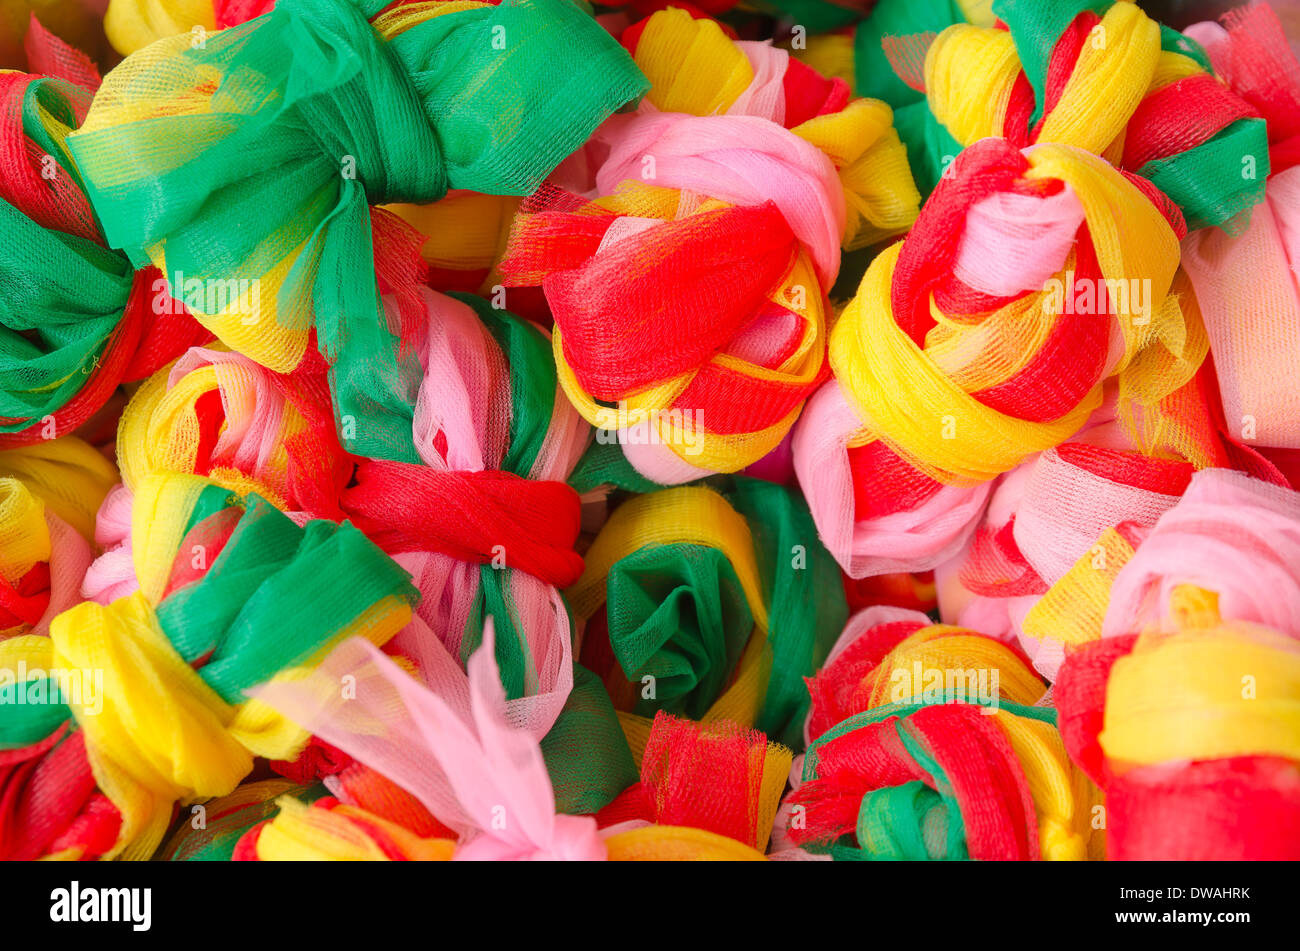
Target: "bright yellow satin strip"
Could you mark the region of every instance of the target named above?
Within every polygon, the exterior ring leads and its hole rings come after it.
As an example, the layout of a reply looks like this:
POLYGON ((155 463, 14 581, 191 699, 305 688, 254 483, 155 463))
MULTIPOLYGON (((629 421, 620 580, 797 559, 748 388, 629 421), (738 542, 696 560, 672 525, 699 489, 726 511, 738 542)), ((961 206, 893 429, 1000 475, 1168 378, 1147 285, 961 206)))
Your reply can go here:
POLYGON ((700 829, 686 827, 648 826, 613 835, 605 841, 610 861, 766 861, 766 857, 760 852, 733 839, 700 829))
POLYGON ((118 473, 113 463, 86 442, 71 435, 18 448, 0 450, 0 478, 9 477, 18 479, 56 515, 89 540, 93 540, 96 513, 109 489, 118 482, 118 473))
MULTIPOLYGON (((1054 421, 1032 422, 999 413, 975 399, 958 381, 940 367, 928 349, 921 351, 899 328, 892 315, 891 288, 893 273, 902 245, 897 243, 873 260, 854 299, 848 304, 831 333, 830 360, 840 385, 870 432, 922 471, 940 481, 957 484, 986 481, 1017 466, 1026 456, 1059 444, 1073 435, 1102 400, 1100 384, 1072 409, 1054 421)), ((1126 345, 1116 371, 1124 372, 1144 348, 1173 336, 1183 317, 1175 299, 1167 296, 1179 259, 1178 241, 1166 220, 1137 189, 1101 159, 1080 150, 1044 144, 1029 151, 1026 179, 1057 179, 1070 185, 1081 202, 1103 276, 1114 280, 1148 280, 1150 315, 1138 311, 1136 296, 1115 302, 1115 319, 1126 345)), ((1186 376, 1168 373, 1157 381, 1135 380, 1130 384, 1134 392, 1164 395, 1186 382, 1186 376)), ((1044 314, 1048 288, 1012 303, 1011 308, 1039 307, 1044 314)), ((939 341, 949 340, 957 330, 943 324, 934 334, 939 341)), ((997 384, 998 379, 978 378, 980 388, 997 384)), ((987 333, 977 324, 968 333, 987 333)))
POLYGON ((1225 621, 1208 628, 1193 627, 1175 634, 1153 633, 1141 635, 1132 653, 1114 663, 1107 687, 1104 728, 1098 738, 1111 763, 1134 765, 1258 755, 1300 760, 1300 644, 1274 631, 1252 624, 1225 621))

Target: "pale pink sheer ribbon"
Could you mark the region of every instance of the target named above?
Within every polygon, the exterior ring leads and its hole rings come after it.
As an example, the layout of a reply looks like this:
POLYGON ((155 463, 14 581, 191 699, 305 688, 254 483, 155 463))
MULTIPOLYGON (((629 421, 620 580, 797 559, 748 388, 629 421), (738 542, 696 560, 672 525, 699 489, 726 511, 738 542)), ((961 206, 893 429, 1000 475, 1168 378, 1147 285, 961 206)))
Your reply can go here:
POLYGON ((1139 632, 1148 626, 1169 623, 1170 595, 1178 585, 1192 585, 1218 593, 1218 610, 1225 619, 1254 622, 1300 638, 1300 493, 1266 483, 1234 470, 1212 469, 1197 472, 1180 502, 1163 515, 1115 579, 1103 627, 1103 637, 1139 632))
POLYGON ((604 860, 607 853, 594 818, 556 814, 552 787, 537 739, 507 721, 505 697, 494 658, 494 633, 488 623, 479 649, 470 657, 464 674, 450 657, 431 644, 423 660, 441 667, 438 691, 428 689, 371 644, 356 637, 343 642, 305 680, 273 682, 251 691, 254 696, 410 792, 459 838, 455 860, 604 860))

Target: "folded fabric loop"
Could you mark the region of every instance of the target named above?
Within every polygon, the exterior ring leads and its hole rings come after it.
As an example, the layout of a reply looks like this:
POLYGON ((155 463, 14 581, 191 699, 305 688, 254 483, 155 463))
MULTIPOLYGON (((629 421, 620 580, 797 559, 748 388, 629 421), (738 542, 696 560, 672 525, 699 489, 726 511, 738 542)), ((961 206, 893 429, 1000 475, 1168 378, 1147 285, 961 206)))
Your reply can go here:
POLYGON ((1300 650, 1292 637, 1254 623, 1221 619, 1213 592, 1188 585, 1173 589, 1167 620, 1142 632, 1111 637, 1084 646, 1066 656, 1054 696, 1062 718, 1062 733, 1071 754, 1106 790, 1108 855, 1118 860, 1293 860, 1300 852, 1300 778, 1297 724, 1300 719, 1300 650))
POLYGON ((439 552, 462 561, 518 568, 561 588, 575 582, 582 572, 583 560, 574 550, 580 526, 580 503, 577 493, 563 482, 529 480, 508 472, 490 470, 442 472, 423 466, 367 460, 357 466, 355 485, 344 493, 343 508, 352 522, 388 552, 439 552))
POLYGON ((1232 470, 1210 469, 1195 474, 1182 498, 1161 517, 1114 580, 1101 634, 1110 637, 1139 632, 1151 625, 1164 626, 1172 620, 1173 594, 1180 586, 1191 585, 1217 594, 1217 611, 1224 620, 1252 622, 1300 638, 1300 580, 1295 571, 1300 552, 1300 493, 1274 486, 1232 470))
POLYGON ((0 288, 0 445, 24 445, 72 432, 101 408, 119 384, 146 376, 191 344, 207 338, 205 330, 154 284, 158 273, 149 267, 136 272, 123 254, 106 248, 78 169, 66 150, 67 137, 82 121, 90 104, 90 92, 63 80, 11 73, 0 76, 0 125, 4 130, 3 161, 11 173, 0 187, 0 264, 8 277, 0 288))
POLYGON ((581 9, 561 0, 512 0, 504 4, 406 3, 388 9, 378 0, 284 0, 266 15, 191 43, 188 35, 164 39, 132 55, 114 71, 70 144, 106 233, 138 265, 155 262, 174 290, 225 344, 277 372, 291 371, 303 358, 315 322, 321 350, 345 385, 341 401, 359 405, 387 394, 398 346, 381 313, 369 201, 435 201, 451 186, 493 193, 526 194, 608 114, 645 90, 627 55, 581 9), (576 55, 560 80, 551 47, 561 41, 576 55), (545 100, 522 98, 544 88, 545 100))
POLYGON ((0 742, 7 747, 27 745, 32 734, 75 720, 95 782, 121 815, 121 826, 106 857, 148 858, 167 827, 174 803, 227 794, 251 770, 253 757, 291 758, 307 739, 302 732, 247 696, 248 687, 279 677, 300 678, 336 640, 358 633, 382 644, 409 621, 415 593, 406 574, 353 528, 315 520, 300 528, 260 498, 236 503, 229 492, 198 477, 173 475, 148 478, 137 492, 134 539, 139 589, 107 605, 85 602, 55 618, 49 638, 16 638, 3 660, 11 685, 26 665, 25 689, 44 682, 56 700, 37 709, 44 719, 33 723, 30 708, 8 705, 0 722, 0 742))
POLYGON ((1194 40, 1158 24, 1134 3, 1079 0, 1047 7, 1022 0, 999 0, 994 9, 1007 29, 960 24, 947 27, 930 44, 925 56, 924 85, 932 114, 965 147, 987 136, 1004 137, 1018 148, 1034 143, 1055 143, 1082 148, 1154 183, 1180 207, 1192 230, 1214 225, 1238 232, 1261 199, 1269 162, 1267 130, 1258 110, 1215 78, 1205 52, 1194 40))

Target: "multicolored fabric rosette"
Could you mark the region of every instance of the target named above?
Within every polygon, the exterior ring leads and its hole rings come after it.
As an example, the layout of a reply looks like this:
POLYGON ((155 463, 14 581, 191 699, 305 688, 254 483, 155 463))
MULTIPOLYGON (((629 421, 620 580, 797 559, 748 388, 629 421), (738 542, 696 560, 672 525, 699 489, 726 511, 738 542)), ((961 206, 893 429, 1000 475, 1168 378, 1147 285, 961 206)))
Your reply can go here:
POLYGON ((825 349, 830 313, 826 296, 839 271, 840 247, 859 247, 901 232, 911 224, 919 199, 884 103, 851 99, 843 82, 827 80, 770 44, 731 41, 714 21, 670 8, 624 31, 623 41, 653 85, 635 115, 613 117, 568 168, 569 174, 600 197, 591 202, 568 192, 546 191, 524 202, 500 270, 507 285, 541 286, 555 320, 555 357, 566 393, 589 423, 614 435, 637 472, 654 483, 675 484, 752 465, 779 446, 808 396, 827 376, 825 349))
POLYGON ((765 481, 737 478, 725 495, 706 487, 680 487, 633 497, 615 509, 586 554, 586 571, 566 593, 576 619, 582 624, 580 660, 606 684, 635 755, 643 749, 652 718, 660 711, 704 721, 725 720, 756 729, 789 746, 800 746, 800 724, 809 700, 801 679, 816 671, 848 613, 833 564, 818 542, 805 506, 787 489, 765 481))
POLYGON ((164 39, 133 54, 110 74, 70 146, 109 240, 139 265, 154 263, 197 317, 232 349, 277 372, 290 372, 304 359, 312 326, 330 366, 338 419, 368 420, 347 448, 373 455, 402 435, 384 427, 398 401, 390 394, 399 345, 384 316, 375 275, 371 204, 435 201, 453 187, 492 193, 528 193, 610 113, 644 92, 644 81, 627 56, 587 14, 565 0, 509 0, 499 5, 455 2, 383 4, 380 0, 283 0, 268 14, 193 42, 188 34, 164 39))
POLYGON ((355 639, 344 643, 307 679, 270 685, 257 693, 260 698, 394 780, 428 809, 437 827, 421 833, 332 796, 309 804, 282 797, 279 814, 247 831, 234 850, 235 857, 254 860, 622 860, 707 859, 760 860, 775 808, 790 753, 769 747, 760 735, 707 734, 684 722, 657 721, 638 795, 649 798, 656 823, 640 817, 601 827, 595 817, 558 814, 545 759, 536 739, 508 718, 505 695, 495 661, 494 635, 489 623, 459 685, 444 692, 433 693, 372 646, 355 639), (691 769, 705 763, 730 774, 731 784, 715 788, 691 769), (337 677, 351 678, 357 690, 346 702, 338 699, 337 677), (716 798, 707 810, 701 809, 706 788, 716 798), (756 768, 757 787, 741 779, 756 768), (694 795, 680 787, 682 782, 697 784, 694 795))
MULTIPOLYGON (((963 147, 993 135, 1022 148, 1037 143, 1070 145, 1104 157, 1116 167, 1146 179, 1178 205, 1190 231, 1213 225, 1240 230, 1262 198, 1269 167, 1268 132, 1256 109, 1218 80, 1203 49, 1192 39, 1153 20, 1135 2, 1083 0, 1047 4, 1028 0, 996 0, 992 9, 1007 29, 960 24, 946 28, 925 51, 922 75, 904 77, 923 84, 932 113, 963 147)), ((921 64, 918 57, 899 52, 905 74, 921 64)))
POLYGON ((932 624, 926 616, 897 608, 869 608, 851 620, 827 663, 810 685, 814 700, 808 733, 814 735, 781 815, 789 843, 841 859, 1081 859, 1102 857, 1102 835, 1093 835, 1097 790, 1070 761, 1055 725, 1056 711, 1041 704, 1046 688, 1016 651, 972 631, 932 624))
POLYGON ((162 475, 146 480, 136 492, 133 560, 138 590, 105 604, 86 601, 55 617, 48 637, 22 636, 0 642, 0 676, 5 702, 0 705, 0 743, 4 812, 0 853, 9 858, 149 858, 168 829, 176 805, 228 794, 251 772, 254 757, 289 759, 308 740, 305 732, 247 696, 249 688, 280 678, 300 678, 339 640, 354 634, 382 644, 409 622, 416 595, 405 572, 352 527, 314 519, 301 528, 256 495, 244 500, 197 476, 162 475))
POLYGON ((793 439, 795 468, 827 546, 850 577, 932 568, 955 555, 970 536, 994 478, 1075 435, 1102 404, 1107 382, 1116 384, 1119 405, 1134 428, 1140 407, 1153 407, 1192 380, 1205 354, 1204 334, 1186 316, 1173 288, 1183 224, 1177 209, 1148 184, 1079 149, 1052 144, 1018 150, 1004 139, 986 139, 965 150, 954 164, 954 176, 940 182, 908 236, 876 258, 833 331, 829 356, 837 378, 812 398, 793 439))
POLYGON ((0 158, 6 171, 0 183, 0 330, 0 446, 23 445, 70 434, 104 406, 121 382, 142 379, 209 334, 169 297, 157 271, 146 265, 137 270, 124 255, 109 248, 87 196, 82 177, 67 148, 68 138, 84 120, 92 98, 91 91, 66 80, 7 72, 0 74, 0 158))
POLYGON ((1063 737, 1073 759, 1106 791, 1105 822, 1108 858, 1119 860, 1295 860, 1300 854, 1300 753, 1295 747, 1296 721, 1300 711, 1300 650, 1295 639, 1263 625, 1220 617, 1215 595, 1192 584, 1174 587, 1161 611, 1169 611, 1165 623, 1090 644, 1067 657, 1054 693, 1063 737))

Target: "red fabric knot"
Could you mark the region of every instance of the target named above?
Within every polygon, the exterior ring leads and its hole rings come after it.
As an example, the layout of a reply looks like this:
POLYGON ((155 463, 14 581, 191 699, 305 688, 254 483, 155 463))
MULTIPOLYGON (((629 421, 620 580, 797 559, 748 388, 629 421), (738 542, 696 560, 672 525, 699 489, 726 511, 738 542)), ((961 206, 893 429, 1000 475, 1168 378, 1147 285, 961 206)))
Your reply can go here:
POLYGON ((466 562, 497 563, 526 572, 559 588, 575 583, 583 571, 583 560, 574 549, 580 528, 580 500, 577 492, 563 482, 532 480, 501 470, 445 472, 422 465, 366 459, 357 467, 356 484, 345 491, 342 508, 352 523, 388 553, 435 551, 466 562))

